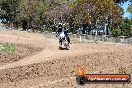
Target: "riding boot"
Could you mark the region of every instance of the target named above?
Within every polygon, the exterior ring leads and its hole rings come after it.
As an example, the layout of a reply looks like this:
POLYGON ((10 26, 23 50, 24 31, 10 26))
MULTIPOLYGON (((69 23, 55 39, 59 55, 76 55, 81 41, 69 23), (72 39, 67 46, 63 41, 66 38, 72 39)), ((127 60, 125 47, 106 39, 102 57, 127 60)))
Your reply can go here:
POLYGON ((62 39, 60 37, 59 42, 59 43, 62 47, 62 39))
POLYGON ((67 37, 67 40, 70 45, 70 39, 71 38, 67 37))

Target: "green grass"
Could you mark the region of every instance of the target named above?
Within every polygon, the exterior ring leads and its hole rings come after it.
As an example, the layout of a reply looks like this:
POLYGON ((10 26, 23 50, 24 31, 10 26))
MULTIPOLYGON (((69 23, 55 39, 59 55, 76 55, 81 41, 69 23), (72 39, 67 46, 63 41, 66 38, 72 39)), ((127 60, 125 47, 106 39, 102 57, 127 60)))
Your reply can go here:
POLYGON ((8 43, 4 43, 0 45, 0 53, 4 52, 4 51, 8 53, 8 54, 12 54, 16 52, 16 46, 14 44, 8 43))
POLYGON ((4 46, 1 44, 0 45, 0 52, 1 54, 4 50, 4 46))

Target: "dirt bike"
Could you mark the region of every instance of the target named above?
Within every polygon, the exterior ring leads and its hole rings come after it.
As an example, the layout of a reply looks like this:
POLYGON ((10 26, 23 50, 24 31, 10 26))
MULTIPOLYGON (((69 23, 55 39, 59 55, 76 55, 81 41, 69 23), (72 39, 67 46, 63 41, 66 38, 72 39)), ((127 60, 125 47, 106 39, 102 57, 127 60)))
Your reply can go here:
POLYGON ((59 42, 60 46, 59 47, 60 50, 64 49, 69 50, 70 46, 69 48, 69 44, 66 37, 64 38, 62 38, 59 42), (64 46, 66 48, 61 47, 64 46))

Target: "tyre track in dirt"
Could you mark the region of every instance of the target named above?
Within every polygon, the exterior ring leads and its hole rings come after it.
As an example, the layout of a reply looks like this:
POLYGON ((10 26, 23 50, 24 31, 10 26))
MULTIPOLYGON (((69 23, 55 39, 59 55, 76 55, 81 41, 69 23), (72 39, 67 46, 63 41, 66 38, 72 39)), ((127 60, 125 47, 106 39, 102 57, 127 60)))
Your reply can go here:
MULTIPOLYGON (((27 44, 42 47, 43 51, 40 52, 35 55, 24 58, 22 60, 6 65, 1 66, 0 69, 0 84, 1 88, 50 88, 54 87, 55 88, 81 88, 81 86, 78 86, 73 78, 76 74, 75 69, 76 71, 77 64, 82 65, 86 68, 88 68, 87 71, 91 73, 98 71, 101 73, 106 69, 117 68, 119 68, 125 64, 130 63, 132 62, 132 46, 130 45, 109 44, 72 44, 70 50, 66 51, 65 50, 61 51, 57 49, 58 45, 57 41, 53 39, 47 39, 42 35, 23 32, 15 31, 10 32, 10 31, 6 33, 5 32, 0 33, 0 36, 5 36, 2 38, 0 38, 1 43, 2 42, 9 42, 27 44)), ((104 88, 97 85, 95 86, 99 86, 95 88, 104 88)), ((94 85, 90 84, 91 88, 94 85)), ((118 69, 114 71, 118 71, 120 69, 118 69)), ((112 69, 110 72, 113 73, 112 69)), ((110 85, 109 87, 113 86, 114 85, 110 85)), ((108 70, 106 73, 109 72, 108 70)))
MULTIPOLYGON (((66 78, 66 79, 71 76, 75 76, 76 72, 75 74, 76 65, 79 64, 84 64, 85 67, 88 67, 88 63, 92 62, 90 60, 86 62, 86 61, 88 58, 88 56, 80 56, 78 57, 82 57, 80 61, 79 59, 81 58, 76 57, 76 59, 72 59, 75 57, 70 57, 69 59, 69 57, 66 59, 61 60, 61 58, 58 62, 58 60, 49 61, 42 63, 34 64, 22 67, 18 67, 10 69, 6 69, 6 71, 8 72, 4 73, 3 72, 5 71, 0 72, 1 74, 2 72, 3 74, 0 75, 8 74, 7 73, 11 75, 10 76, 8 79, 5 79, 5 82, 10 82, 11 79, 13 81, 11 82, 16 82, 21 80, 21 76, 23 81, 24 79, 27 80, 29 80, 30 83, 32 83, 32 79, 36 79, 37 80, 36 78, 38 78, 38 80, 43 80, 41 81, 45 80, 43 83, 46 84, 48 83, 46 81, 47 81, 51 82, 50 86, 51 84, 52 86, 52 80, 56 80, 57 78, 57 80, 66 78), (17 75, 19 74, 20 77, 16 78, 15 78, 17 75), (12 73, 8 73, 12 71, 13 71, 15 72, 12 73), (24 69, 23 70, 19 71, 20 69, 24 69), (18 74, 15 74, 13 73, 17 73, 18 74), (13 75, 15 76, 13 78, 13 75), (40 78, 44 78, 42 79, 40 78)), ((95 66, 95 63, 92 64, 96 67, 94 68, 97 72, 98 68, 98 67, 95 66)), ((91 66, 88 68, 91 69, 91 70, 87 71, 92 73, 92 70, 93 70, 91 66)), ((103 64, 102 66, 103 68, 101 69, 106 69, 103 64)), ((61 80, 65 82, 66 81, 68 80, 66 80, 61 80)), ((111 62, 110 65, 112 65, 111 62)), ((108 68, 111 69, 111 68, 112 67, 108 68)), ((38 82, 34 83, 35 84, 38 82)), ((91 58, 90 56, 89 58, 91 58)), ((5 75, 4 77, 6 77, 5 75)), ((45 88, 44 86, 43 88, 45 88)))

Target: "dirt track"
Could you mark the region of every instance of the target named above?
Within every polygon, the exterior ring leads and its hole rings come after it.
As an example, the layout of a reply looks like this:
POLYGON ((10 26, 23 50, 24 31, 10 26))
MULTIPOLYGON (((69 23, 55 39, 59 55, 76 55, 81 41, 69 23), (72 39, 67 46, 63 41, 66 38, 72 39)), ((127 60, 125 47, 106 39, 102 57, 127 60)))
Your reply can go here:
POLYGON ((126 85, 120 84, 87 84, 83 86, 80 86, 76 84, 76 82, 75 78, 77 65, 82 65, 87 69, 88 73, 104 73, 102 74, 109 73, 127 73, 132 74, 132 45, 110 44, 112 43, 101 43, 97 44, 91 43, 88 44, 84 43, 72 43, 70 46, 70 50, 58 50, 58 44, 57 40, 53 39, 45 38, 45 36, 41 34, 16 31, 0 31, 0 42, 12 42, 10 43, 29 45, 36 47, 41 47, 43 50, 33 55, 30 55, 18 61, 3 65, 0 65, 0 88, 132 88, 132 84, 124 84, 126 85))

